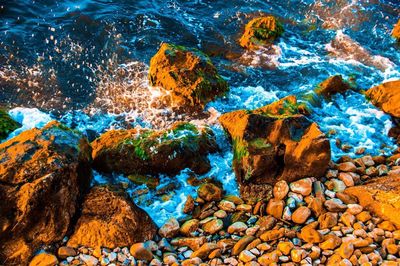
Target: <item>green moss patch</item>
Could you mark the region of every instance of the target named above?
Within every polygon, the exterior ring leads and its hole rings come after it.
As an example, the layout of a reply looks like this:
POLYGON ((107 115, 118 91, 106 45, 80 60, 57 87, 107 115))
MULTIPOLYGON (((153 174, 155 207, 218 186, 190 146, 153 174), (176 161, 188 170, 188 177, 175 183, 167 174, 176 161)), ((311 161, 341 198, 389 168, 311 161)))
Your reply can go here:
POLYGON ((19 123, 15 121, 9 116, 7 112, 1 109, 0 110, 0 140, 2 140, 8 137, 9 134, 21 126, 19 123))

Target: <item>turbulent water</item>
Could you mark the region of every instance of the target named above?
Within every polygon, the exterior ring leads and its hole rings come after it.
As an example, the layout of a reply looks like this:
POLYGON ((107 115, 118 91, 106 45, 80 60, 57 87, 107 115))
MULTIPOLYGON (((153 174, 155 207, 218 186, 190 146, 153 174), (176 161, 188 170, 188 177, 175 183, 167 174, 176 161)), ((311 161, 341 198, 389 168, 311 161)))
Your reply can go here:
MULTIPOLYGON (((238 193, 231 168, 232 155, 229 144, 216 120, 220 113, 238 109, 259 107, 291 94, 299 96, 309 93, 317 84, 331 75, 340 74, 355 81, 359 91, 388 80, 400 78, 400 48, 389 35, 400 14, 400 1, 356 0, 276 1, 238 0, 226 1, 84 0, 80 1, 66 0, 0 0, 0 105, 11 108, 10 114, 24 126, 9 137, 29 128, 42 126, 52 119, 57 119, 87 134, 91 140, 109 128, 151 127, 164 128, 177 120, 193 120, 197 123, 211 125, 216 134, 222 153, 210 155, 212 170, 207 174, 221 181, 229 192, 238 193), (177 115, 157 105, 157 98, 160 93, 156 88, 150 88, 147 81, 148 62, 163 41, 199 48, 211 56, 212 60, 231 88, 228 96, 208 104, 208 116, 203 119, 177 115), (245 52, 236 44, 245 25, 252 17, 272 13, 284 23, 285 33, 271 49, 254 53, 245 52)), ((389 153, 394 142, 386 136, 391 124, 390 118, 372 106, 360 92, 350 91, 343 95, 338 95, 313 107, 313 118, 330 137, 334 159, 346 153, 352 155, 358 147, 365 147, 369 154, 389 153), (337 139, 355 148, 345 152, 336 146, 337 139)), ((144 187, 133 186, 125 177, 116 175, 108 176, 95 173, 95 183, 125 182, 137 203, 148 211, 157 222, 161 223, 171 215, 181 215, 180 209, 188 194, 194 193, 196 188, 189 186, 186 181, 190 173, 185 171, 175 177, 163 177, 160 185, 168 194, 162 198, 153 192, 146 193, 144 187)))

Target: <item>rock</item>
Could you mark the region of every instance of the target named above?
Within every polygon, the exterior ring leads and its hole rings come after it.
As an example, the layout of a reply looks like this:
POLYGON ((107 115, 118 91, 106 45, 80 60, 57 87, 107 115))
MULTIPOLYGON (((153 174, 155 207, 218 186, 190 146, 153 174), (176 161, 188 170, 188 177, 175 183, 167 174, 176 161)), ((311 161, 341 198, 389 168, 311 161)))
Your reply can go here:
POLYGON ((77 253, 76 252, 72 247, 64 246, 63 246, 59 248, 57 253, 58 257, 62 259, 66 259, 68 257, 72 257, 76 256, 77 253))
POLYGON ((356 216, 357 220, 364 223, 370 220, 371 220, 372 217, 371 216, 369 212, 368 211, 364 211, 360 213, 356 216))
POLYGON ((266 232, 260 235, 260 239, 266 242, 280 239, 281 238, 285 235, 285 229, 283 228, 279 228, 281 229, 274 229, 266 232))
POLYGON ((219 219, 214 219, 210 221, 203 225, 203 230, 208 233, 210 234, 214 234, 223 229, 223 221, 219 219))
POLYGON ((218 187, 215 185, 211 183, 205 183, 201 185, 200 186, 197 191, 198 196, 205 200, 206 201, 218 201, 222 199, 222 190, 218 187))
POLYGON ((311 214, 311 210, 308 208, 304 206, 301 206, 295 210, 292 215, 292 221, 298 224, 304 224, 310 216, 311 214))
POLYGON ((352 243, 350 242, 343 242, 339 248, 337 252, 343 259, 347 259, 350 258, 354 251, 354 247, 352 243))
POLYGON ((231 251, 231 255, 236 256, 240 254, 240 252, 244 250, 248 244, 249 244, 256 239, 254 236, 243 236, 233 247, 231 251))
MULTIPOLYGON (((400 227, 400 217, 398 214, 400 211, 400 175, 390 175, 387 177, 377 178, 372 180, 366 184, 359 186, 352 187, 345 190, 346 194, 356 197, 358 200, 360 205, 365 209, 370 211, 376 215, 386 220, 391 222, 398 227, 400 227)), ((359 218, 360 213, 356 218, 359 218)))
POLYGON ((81 258, 79 259, 85 263, 85 265, 90 266, 96 266, 98 263, 98 259, 97 259, 94 257, 89 255, 81 254, 80 254, 79 258, 81 258))
POLYGON ((233 223, 233 224, 229 226, 227 230, 229 234, 234 234, 246 231, 248 228, 248 227, 245 223, 241 222, 237 222, 233 223))
POLYGON ((158 51, 150 61, 149 77, 150 85, 160 87, 167 92, 170 99, 164 99, 175 109, 179 111, 201 111, 207 103, 224 94, 229 90, 227 82, 218 74, 217 70, 208 56, 197 49, 163 43, 158 51))
POLYGON ((389 221, 383 221, 382 223, 378 224, 378 228, 383 229, 383 230, 392 232, 396 230, 396 228, 393 223, 392 223, 389 221))
POLYGON ((347 204, 347 208, 348 206, 347 212, 352 213, 350 214, 356 215, 362 212, 363 211, 363 207, 361 205, 357 204, 347 204))
POLYGON ((271 215, 279 220, 282 216, 283 211, 285 204, 284 200, 270 199, 267 206, 267 214, 271 215))
POLYGON ((323 236, 316 230, 310 226, 306 226, 302 228, 300 232, 299 237, 307 243, 319 243, 323 241, 323 236))
POLYGON ((243 250, 239 255, 239 260, 244 262, 246 263, 251 261, 255 259, 257 257, 249 251, 247 250, 243 250))
POLYGON ((356 217, 348 212, 345 212, 340 218, 340 220, 344 225, 348 227, 352 227, 355 221, 356 221, 356 217))
POLYGON ((308 202, 308 206, 312 211, 317 218, 325 212, 325 210, 323 206, 323 200, 319 197, 310 197, 308 202))
POLYGON ((114 248, 124 246, 129 246, 134 243, 141 242, 152 239, 156 233, 156 226, 146 212, 135 205, 128 197, 124 190, 118 187, 107 186, 107 187, 97 186, 92 188, 90 192, 85 198, 82 209, 81 215, 76 225, 73 233, 67 244, 72 247, 84 246, 93 248, 101 246, 101 247, 114 248))
POLYGON ((265 17, 258 17, 251 20, 246 26, 244 32, 239 41, 240 45, 244 48, 251 50, 256 50, 266 45, 273 43, 275 39, 282 35, 284 31, 282 24, 273 16, 267 16, 265 17))
POLYGON ((152 251, 148 248, 146 247, 144 243, 136 243, 132 245, 130 249, 130 254, 135 258, 139 260, 151 261, 153 259, 153 255, 152 251))
POLYGON ((273 191, 273 195, 275 199, 281 200, 285 198, 289 191, 289 187, 286 181, 284 180, 280 180, 282 181, 278 181, 274 186, 273 191))
POLYGON ((344 80, 343 79, 341 75, 336 75, 330 77, 324 81, 319 84, 315 90, 316 93, 325 97, 328 98, 333 95, 339 93, 343 93, 350 89, 351 89, 351 87, 349 83, 344 80))
POLYGON ((195 205, 193 197, 190 195, 188 195, 188 196, 183 209, 183 213, 188 214, 190 214, 194 209, 195 205))
POLYGON ((160 178, 147 175, 133 174, 128 176, 128 179, 137 185, 145 185, 149 188, 152 189, 156 189, 156 188, 159 184, 159 179, 160 178))
POLYGON ((324 202, 324 206, 326 207, 328 211, 333 212, 343 212, 347 209, 347 205, 343 204, 344 203, 340 200, 335 198, 333 199, 327 200, 324 202))
POLYGON ((187 246, 188 247, 192 250, 195 251, 199 249, 206 241, 206 238, 203 236, 199 237, 181 237, 175 238, 171 240, 171 245, 181 247, 187 246))
POLYGON ((292 261, 296 263, 300 263, 307 255, 308 254, 304 251, 306 250, 300 249, 293 249, 291 252, 291 257, 292 261))
POLYGON ((12 119, 6 111, 0 108, 0 141, 1 141, 7 138, 9 134, 21 126, 20 124, 12 119))
POLYGON ((396 81, 391 81, 383 83, 368 90, 367 90, 365 94, 375 106, 379 108, 386 113, 396 118, 400 118, 400 95, 398 92, 400 85, 400 80, 394 80, 396 81))
POLYGON ((260 265, 265 266, 273 265, 279 261, 279 255, 275 252, 272 252, 264 254, 262 256, 258 258, 258 263, 259 261, 260 265))
POLYGON ((208 128, 199 129, 191 123, 177 122, 170 129, 157 131, 147 129, 143 130, 132 129, 128 130, 111 130, 101 135, 99 138, 92 142, 94 165, 95 169, 104 172, 116 172, 129 175, 134 174, 156 175, 162 173, 169 175, 175 175, 185 168, 190 168, 196 173, 203 174, 209 171, 210 167, 210 163, 206 156, 210 152, 215 152, 217 148, 213 132, 208 128))
POLYGON ((353 162, 344 162, 337 165, 338 170, 345 172, 356 172, 357 168, 354 164, 353 162))
POLYGON ((47 253, 40 253, 34 257, 29 264, 29 266, 54 266, 58 264, 58 260, 57 257, 51 254, 47 253))
POLYGON ((201 259, 206 259, 210 253, 214 250, 218 248, 218 245, 214 243, 205 243, 197 250, 192 253, 191 258, 193 258, 197 257, 201 259))
POLYGON ((339 179, 348 187, 350 187, 354 186, 354 181, 352 176, 348 173, 343 173, 343 172, 339 174, 339 179))
POLYGON ((325 239, 325 241, 319 244, 319 247, 323 250, 333 250, 337 248, 337 247, 341 245, 342 241, 340 237, 339 237, 334 234, 329 234, 325 239))
POLYGON ((323 214, 318 218, 320 229, 329 229, 337 225, 338 220, 338 216, 337 213, 328 212, 323 214))
POLYGON ((23 132, 18 136, 0 144, 0 200, 1 204, 0 213, 0 264, 7 259, 7 264, 27 264, 32 252, 41 246, 60 241, 64 238, 71 223, 71 219, 76 213, 83 194, 89 187, 91 176, 90 164, 91 160, 91 149, 83 135, 71 130, 57 122, 51 122, 41 129, 33 129, 23 132))
POLYGON ((263 199, 268 198, 276 182, 280 180, 291 182, 308 176, 320 177, 324 175, 330 160, 330 145, 328 140, 317 126, 300 113, 307 113, 306 109, 303 104, 298 104, 295 96, 289 96, 276 102, 252 111, 240 110, 224 114, 218 119, 232 140, 234 153, 233 166, 240 188, 241 196, 246 199, 263 199))
POLYGON ((400 18, 394 27, 391 34, 397 41, 400 41, 400 18))
POLYGON ((312 180, 309 178, 305 178, 291 183, 290 186, 291 191, 302 195, 305 196, 307 196, 311 194, 312 190, 312 180))
POLYGON ((177 235, 180 229, 179 222, 175 219, 177 218, 171 218, 159 229, 158 234, 159 232, 160 236, 167 238, 171 238, 177 235))
MULTIPOLYGON (((180 227, 180 231, 183 235, 188 236, 192 236, 194 233, 199 227, 199 220, 195 219, 192 219, 187 221, 180 227)), ((179 227, 179 224, 178 225, 179 227)))
POLYGON ((226 200, 221 200, 219 204, 218 203, 218 207, 222 210, 226 211, 227 212, 234 212, 236 209, 236 207, 234 203, 230 201, 226 200))
POLYGON ((281 254, 288 255, 289 255, 291 250, 295 247, 294 246, 292 242, 288 241, 282 241, 284 242, 279 242, 277 246, 277 249, 283 253, 281 254))

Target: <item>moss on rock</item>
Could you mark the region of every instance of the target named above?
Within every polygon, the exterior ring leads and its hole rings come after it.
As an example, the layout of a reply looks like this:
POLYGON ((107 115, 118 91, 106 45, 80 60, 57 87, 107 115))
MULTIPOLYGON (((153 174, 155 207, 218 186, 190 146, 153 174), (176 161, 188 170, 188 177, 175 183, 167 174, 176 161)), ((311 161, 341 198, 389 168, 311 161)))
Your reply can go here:
POLYGON ((21 126, 18 122, 14 121, 5 110, 1 109, 0 110, 0 141, 8 137, 9 134, 21 126))

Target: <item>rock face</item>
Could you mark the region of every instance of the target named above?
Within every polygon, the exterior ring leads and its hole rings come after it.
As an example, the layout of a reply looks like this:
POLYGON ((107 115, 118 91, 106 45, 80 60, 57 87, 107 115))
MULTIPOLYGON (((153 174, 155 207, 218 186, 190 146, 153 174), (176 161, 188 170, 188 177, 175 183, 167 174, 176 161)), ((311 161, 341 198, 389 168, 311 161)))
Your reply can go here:
POLYGON ((346 194, 357 197, 359 201, 359 204, 363 206, 364 208, 386 220, 390 221, 398 227, 400 228, 400 177, 399 173, 394 175, 390 175, 387 177, 377 178, 372 180, 364 185, 347 188, 345 191, 346 194))
POLYGON ((20 127, 21 125, 15 121, 9 116, 7 112, 1 109, 0 110, 0 141, 4 139, 13 131, 20 127))
POLYGON ((264 198, 276 182, 280 180, 291 182, 308 176, 321 177, 325 172, 331 157, 329 141, 320 130, 316 124, 311 122, 304 114, 308 112, 303 105, 298 103, 293 95, 274 103, 252 111, 240 110, 225 114, 220 117, 220 122, 231 138, 234 152, 233 167, 239 184, 242 197, 247 198, 264 198))
POLYGON ((41 245, 59 241, 64 237, 71 222, 71 218, 75 215, 81 195, 89 186, 91 178, 90 164, 91 160, 91 149, 86 139, 81 135, 56 122, 51 122, 42 129, 34 129, 23 132, 19 136, 0 144, 0 200, 1 204, 0 213, 0 264, 7 259, 7 265, 14 264, 20 265, 26 263, 33 251, 41 245))
POLYGON ((69 246, 76 247, 82 245, 93 248, 102 247, 112 248, 129 246, 135 243, 149 240, 153 238, 157 230, 155 225, 147 213, 135 205, 127 196, 124 191, 115 187, 103 187, 100 186, 92 188, 88 195, 86 196, 83 204, 82 213, 78 221, 74 231, 68 243, 69 246))
POLYGON ((209 171, 210 167, 209 161, 206 157, 207 153, 217 151, 217 145, 212 131, 208 128, 199 129, 189 123, 176 123, 171 129, 163 131, 155 131, 147 130, 139 131, 135 129, 129 130, 115 130, 109 131, 102 135, 92 143, 93 151, 94 167, 99 170, 105 172, 117 172, 125 174, 157 174, 162 173, 170 175, 178 174, 182 169, 189 168, 199 174, 203 174, 209 171))
POLYGON ((324 81, 320 83, 315 91, 318 95, 321 95, 327 98, 328 98, 334 94, 341 93, 343 93, 351 88, 350 84, 348 82, 344 81, 341 75, 336 75, 330 77, 324 81))
POLYGON ((393 29, 392 34, 392 36, 396 39, 398 40, 396 41, 400 41, 400 18, 397 23, 393 29))
POLYGON ((205 104, 228 91, 228 84, 218 73, 215 67, 208 56, 196 49, 192 49, 181 46, 163 43, 158 51, 153 57, 150 62, 149 79, 151 85, 161 87, 170 94, 171 99, 168 104, 177 110, 187 111, 192 110, 201 111, 205 104))
POLYGON ((392 81, 381 84, 370 89, 366 91, 366 95, 371 101, 374 105, 381 109, 386 113, 396 118, 400 118, 400 80, 395 80, 397 81, 392 81))
POLYGON ((266 45, 273 43, 275 39, 282 35, 284 31, 282 24, 273 16, 268 16, 264 17, 258 17, 253 19, 246 25, 244 33, 240 39, 239 42, 242 47, 247 49, 254 50, 258 49, 266 45))

